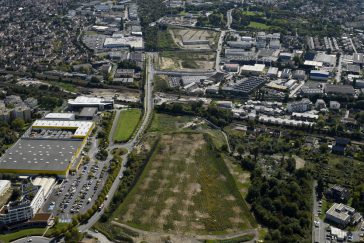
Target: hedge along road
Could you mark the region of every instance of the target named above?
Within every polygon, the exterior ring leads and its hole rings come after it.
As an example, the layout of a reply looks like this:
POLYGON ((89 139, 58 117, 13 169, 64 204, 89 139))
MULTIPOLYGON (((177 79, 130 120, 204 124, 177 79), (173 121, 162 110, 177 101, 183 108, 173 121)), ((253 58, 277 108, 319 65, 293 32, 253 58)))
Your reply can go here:
POLYGON ((105 209, 110 203, 120 183, 120 179, 123 175, 123 171, 125 170, 125 166, 129 153, 139 141, 146 128, 147 128, 152 116, 153 104, 153 97, 152 93, 153 89, 153 83, 155 72, 151 60, 153 54, 147 53, 146 77, 145 90, 144 109, 145 109, 141 124, 134 137, 128 142, 124 144, 115 144, 112 138, 113 135, 117 126, 117 119, 120 115, 120 110, 117 110, 116 114, 110 134, 109 139, 109 153, 107 161, 111 160, 113 156, 110 152, 116 148, 123 148, 128 150, 129 152, 122 156, 122 166, 119 172, 108 193, 109 197, 104 201, 104 206, 101 210, 96 212, 85 224, 79 225, 78 229, 81 232, 85 232, 89 229, 99 220, 105 209))

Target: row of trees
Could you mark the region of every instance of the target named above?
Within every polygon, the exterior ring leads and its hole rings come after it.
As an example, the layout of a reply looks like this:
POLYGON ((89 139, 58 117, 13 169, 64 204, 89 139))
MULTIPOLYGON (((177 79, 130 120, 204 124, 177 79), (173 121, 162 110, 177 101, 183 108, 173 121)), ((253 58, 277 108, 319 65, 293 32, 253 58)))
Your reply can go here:
POLYGON ((73 96, 68 93, 62 92, 61 89, 55 86, 42 85, 38 86, 26 86, 28 87, 17 85, 13 85, 13 84, 6 87, 7 95, 20 95, 23 100, 29 97, 37 98, 39 107, 49 110, 52 110, 57 107, 62 105, 64 100, 73 96))
MULTIPOLYGON (((125 165, 126 168, 123 173, 123 176, 119 185, 118 189, 114 195, 110 204, 108 208, 106 208, 104 213, 100 219, 101 223, 107 223, 112 217, 112 215, 119 206, 124 200, 133 187, 136 183, 144 168, 147 163, 157 147, 159 143, 159 138, 154 143, 151 149, 147 151, 138 152, 135 150, 131 152, 125 165)), ((107 227, 110 232, 112 232, 111 235, 117 235, 118 239, 128 242, 130 241, 127 236, 118 234, 114 231, 112 227, 107 227)))
POLYGON ((100 160, 106 160, 106 159, 108 155, 107 148, 109 144, 109 134, 110 134, 115 115, 115 112, 104 112, 103 115, 102 120, 100 125, 101 129, 98 133, 96 138, 100 139, 99 142, 98 146, 99 150, 97 154, 96 153, 96 158, 100 160))
POLYGON ((165 103, 161 105, 156 107, 156 111, 163 112, 172 114, 187 115, 191 115, 204 117, 214 124, 218 126, 223 127, 227 125, 232 122, 233 116, 231 110, 218 108, 214 103, 208 106, 204 106, 202 101, 197 102, 193 102, 188 104, 176 103, 169 104, 165 103))

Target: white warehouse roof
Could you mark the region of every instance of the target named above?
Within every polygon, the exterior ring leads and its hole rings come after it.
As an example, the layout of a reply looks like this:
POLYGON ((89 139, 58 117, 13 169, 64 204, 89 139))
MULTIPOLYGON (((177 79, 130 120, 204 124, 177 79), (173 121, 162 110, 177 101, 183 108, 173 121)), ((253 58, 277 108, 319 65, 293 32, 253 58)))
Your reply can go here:
POLYGON ((143 38, 139 36, 129 36, 127 37, 112 37, 106 38, 104 43, 104 47, 109 48, 114 48, 129 47, 139 49, 144 49, 143 38))
POLYGON ((91 105, 98 105, 103 104, 112 103, 112 101, 108 101, 104 99, 96 97, 80 96, 79 96, 74 99, 70 99, 68 100, 68 104, 73 105, 86 105, 84 104, 91 105))
POLYGON ((90 121, 77 121, 57 120, 37 120, 33 123, 32 127, 35 128, 45 128, 66 129, 76 129, 75 134, 74 132, 73 137, 78 138, 82 138, 86 137, 90 133, 93 128, 94 123, 90 121))
POLYGON ((75 120, 75 114, 71 113, 50 113, 48 114, 43 118, 47 119, 51 119, 68 120, 75 120))
POLYGON ((241 71, 259 72, 263 72, 265 68, 265 65, 263 64, 256 64, 254 65, 243 65, 241 69, 241 71))

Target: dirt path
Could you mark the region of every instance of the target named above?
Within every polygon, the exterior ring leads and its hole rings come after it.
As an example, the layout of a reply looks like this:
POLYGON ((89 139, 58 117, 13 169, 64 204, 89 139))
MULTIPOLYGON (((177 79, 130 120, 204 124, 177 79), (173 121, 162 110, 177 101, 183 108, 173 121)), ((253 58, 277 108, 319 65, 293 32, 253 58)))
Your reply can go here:
POLYGON ((165 239, 171 239, 172 242, 188 242, 195 243, 200 242, 204 240, 226 240, 244 236, 250 234, 254 234, 255 236, 250 242, 255 242, 258 238, 258 232, 256 229, 244 230, 234 233, 222 235, 196 235, 192 236, 188 235, 178 235, 166 233, 146 231, 129 226, 115 221, 111 221, 111 224, 133 231, 139 234, 140 236, 136 238, 137 242, 141 241, 154 242, 159 242, 165 239))

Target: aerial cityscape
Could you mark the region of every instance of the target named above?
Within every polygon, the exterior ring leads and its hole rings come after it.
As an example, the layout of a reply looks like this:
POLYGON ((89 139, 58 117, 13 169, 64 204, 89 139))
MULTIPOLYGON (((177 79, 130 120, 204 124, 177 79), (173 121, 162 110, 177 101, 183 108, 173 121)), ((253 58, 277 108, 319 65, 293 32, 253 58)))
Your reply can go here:
POLYGON ((0 242, 33 242, 108 243, 112 242, 219 243, 261 242, 278 243, 315 243, 364 242, 364 2, 359 0, 111 0, 0 0, 0 242))

